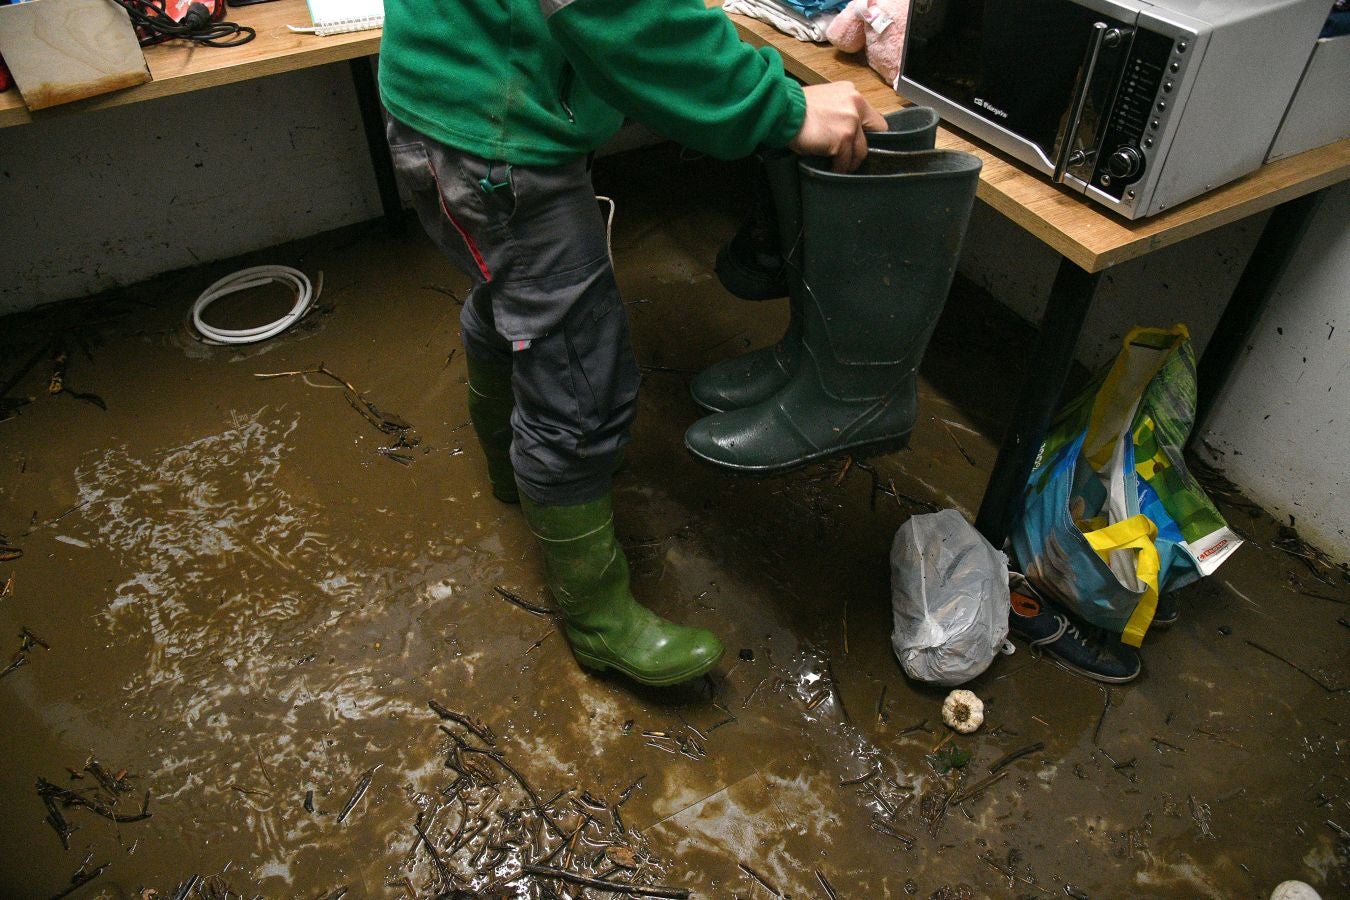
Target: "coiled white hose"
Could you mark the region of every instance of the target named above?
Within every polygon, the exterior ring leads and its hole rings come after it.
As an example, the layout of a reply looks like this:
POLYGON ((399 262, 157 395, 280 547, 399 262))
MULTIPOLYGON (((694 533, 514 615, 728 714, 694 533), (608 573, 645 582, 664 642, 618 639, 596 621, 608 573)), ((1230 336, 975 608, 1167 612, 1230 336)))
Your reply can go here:
POLYGON ((294 268, 277 265, 264 265, 242 269, 220 279, 208 287, 196 300, 191 311, 192 324, 207 342, 219 344, 244 344, 258 342, 272 337, 287 329, 302 317, 317 297, 307 276, 294 268), (264 325, 242 329, 223 329, 208 325, 203 321, 202 314, 209 305, 224 296, 273 282, 290 285, 296 292, 296 300, 291 310, 279 319, 264 325))

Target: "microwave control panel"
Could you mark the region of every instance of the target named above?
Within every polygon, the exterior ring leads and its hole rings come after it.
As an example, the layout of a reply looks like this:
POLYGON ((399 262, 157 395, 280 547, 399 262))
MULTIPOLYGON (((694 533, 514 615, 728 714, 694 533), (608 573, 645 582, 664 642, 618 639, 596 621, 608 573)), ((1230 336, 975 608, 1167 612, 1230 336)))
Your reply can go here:
POLYGON ((1180 81, 1189 40, 1173 38, 1140 28, 1136 31, 1129 56, 1121 73, 1115 104, 1107 121, 1091 182, 1092 186, 1118 200, 1134 201, 1130 186, 1138 181, 1149 167, 1155 147, 1172 106, 1174 91, 1180 81))

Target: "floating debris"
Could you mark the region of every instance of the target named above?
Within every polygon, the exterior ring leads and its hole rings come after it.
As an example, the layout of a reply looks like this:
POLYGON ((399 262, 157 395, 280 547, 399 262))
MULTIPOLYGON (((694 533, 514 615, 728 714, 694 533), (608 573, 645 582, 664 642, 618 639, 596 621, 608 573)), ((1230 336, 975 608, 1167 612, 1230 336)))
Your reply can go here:
POLYGON ((554 618, 557 614, 552 610, 529 602, 512 592, 501 586, 494 586, 493 590, 505 600, 533 614, 541 617, 554 618))
POLYGON ((339 824, 343 823, 368 790, 375 774, 382 764, 373 767, 364 773, 355 786, 347 802, 336 819, 339 824))
POLYGON ((92 870, 86 870, 89 858, 86 859, 72 876, 68 886, 53 896, 51 900, 60 900, 92 881, 99 876, 110 866, 112 862, 107 862, 92 870))
POLYGON ((1044 749, 1044 743, 1039 741, 1032 744, 1009 753, 1002 757, 988 768, 990 773, 996 773, 1020 758, 1044 749))

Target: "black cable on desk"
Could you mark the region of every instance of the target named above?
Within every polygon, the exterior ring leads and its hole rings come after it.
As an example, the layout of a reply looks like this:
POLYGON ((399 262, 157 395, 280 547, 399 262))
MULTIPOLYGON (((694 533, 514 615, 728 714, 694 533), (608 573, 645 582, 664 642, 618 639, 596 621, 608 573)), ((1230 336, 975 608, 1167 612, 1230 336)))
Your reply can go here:
POLYGON ((192 2, 182 21, 176 21, 168 13, 163 0, 115 0, 128 12, 140 38, 139 43, 143 48, 174 39, 180 39, 211 47, 235 47, 251 41, 257 35, 253 28, 226 21, 213 22, 211 12, 204 3, 192 2))

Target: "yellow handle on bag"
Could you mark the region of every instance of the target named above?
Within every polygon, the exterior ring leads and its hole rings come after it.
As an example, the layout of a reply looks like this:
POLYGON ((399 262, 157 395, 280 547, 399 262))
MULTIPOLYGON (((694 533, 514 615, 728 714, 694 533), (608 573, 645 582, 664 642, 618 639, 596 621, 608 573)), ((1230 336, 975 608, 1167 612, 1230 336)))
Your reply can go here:
POLYGON ((1128 621, 1122 634, 1122 643, 1138 648, 1156 612, 1158 601, 1158 581, 1160 570, 1160 558, 1156 547, 1157 527, 1146 515, 1139 514, 1100 529, 1084 532, 1084 538, 1105 562, 1112 551, 1133 549, 1139 551, 1136 560, 1136 575, 1145 586, 1145 590, 1128 621))

